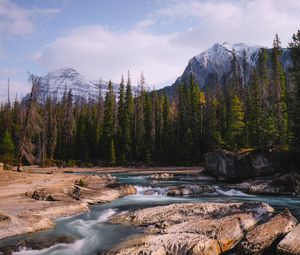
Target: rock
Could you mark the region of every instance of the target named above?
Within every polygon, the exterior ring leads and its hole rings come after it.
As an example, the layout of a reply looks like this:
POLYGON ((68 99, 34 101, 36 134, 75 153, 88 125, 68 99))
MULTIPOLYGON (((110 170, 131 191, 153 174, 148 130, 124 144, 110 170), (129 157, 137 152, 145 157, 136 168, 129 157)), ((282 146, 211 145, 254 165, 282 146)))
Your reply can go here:
POLYGON ((110 219, 110 222, 145 227, 145 232, 152 234, 140 237, 124 243, 120 246, 107 254, 127 255, 132 254, 176 254, 180 255, 189 254, 219 254, 233 249, 243 237, 246 231, 255 225, 266 216, 275 211, 271 207, 263 203, 248 203, 198 203, 176 204, 143 209, 115 216, 110 219))
POLYGON ((274 209, 268 205, 264 203, 236 202, 229 203, 223 202, 215 203, 193 203, 173 204, 166 206, 160 206, 149 208, 139 210, 115 216, 110 219, 112 223, 132 225, 139 226, 152 226, 159 228, 167 223, 170 224, 180 223, 188 220, 192 218, 199 217, 203 218, 222 217, 232 214, 237 213, 251 213, 255 214, 259 213, 260 215, 264 214, 273 213, 274 209))
POLYGON ((293 229, 294 229, 297 224, 297 220, 293 217, 287 208, 285 211, 275 216, 265 223, 259 225, 247 233, 245 237, 245 241, 240 244, 237 254, 261 254, 268 249, 274 244, 278 242, 285 235, 293 229))
POLYGON ((278 244, 277 249, 278 253, 282 254, 291 255, 299 255, 300 253, 300 224, 298 224, 291 232, 287 234, 283 240, 278 244))
POLYGON ((251 213, 239 213, 231 215, 220 218, 212 219, 214 218, 204 219, 200 219, 198 218, 187 221, 183 223, 177 224, 165 229, 164 232, 169 233, 175 234, 182 233, 192 233, 205 236, 213 239, 217 240, 220 247, 220 251, 224 252, 230 250, 236 246, 244 236, 247 231, 256 224, 257 224, 261 217, 257 217, 251 213))
POLYGON ((300 175, 296 173, 290 173, 283 175, 273 179, 271 183, 268 185, 271 187, 277 187, 280 191, 282 193, 286 192, 291 194, 300 195, 300 175))
POLYGON ((59 199, 57 198, 46 189, 38 189, 40 190, 35 190, 32 195, 32 198, 36 200, 54 201, 59 201, 59 199))
POLYGON ((198 194, 213 193, 216 191, 214 187, 207 185, 183 185, 183 186, 176 187, 178 186, 170 187, 167 193, 168 196, 176 196, 187 195, 198 194))
POLYGON ((147 195, 153 195, 157 192, 153 189, 148 189, 150 190, 147 190, 142 194, 147 195))
POLYGON ((11 218, 8 216, 1 213, 0 214, 0 228, 6 225, 11 222, 11 218))
POLYGON ((238 153, 229 152, 229 151, 222 150, 205 154, 204 156, 206 164, 206 171, 220 180, 245 180, 251 178, 274 175, 274 174, 281 173, 289 172, 293 170, 299 170, 298 167, 300 163, 299 155, 295 153, 280 151, 265 151, 257 150, 238 153))
POLYGON ((174 174, 170 173, 155 173, 157 174, 153 174, 149 176, 148 177, 152 179, 167 179, 174 178, 174 174))
POLYGON ((230 188, 238 189, 244 192, 252 194, 265 195, 287 195, 300 196, 300 175, 296 173, 290 173, 275 177, 273 180, 269 179, 248 181, 236 184, 225 185, 230 188))
POLYGON ((156 236, 152 235, 144 237, 137 238, 126 242, 116 249, 105 254, 107 255, 169 255, 182 255, 213 254, 220 254, 220 249, 217 241, 216 240, 194 234, 183 233, 179 236, 175 234, 168 234, 156 236))
POLYGON ((21 250, 25 248, 31 250, 41 250, 45 248, 47 248, 59 243, 70 244, 68 243, 73 243, 75 240, 69 236, 62 235, 64 236, 60 236, 52 238, 39 238, 37 239, 33 238, 16 241, 9 245, 7 245, 0 247, 0 254, 12 254, 21 250))

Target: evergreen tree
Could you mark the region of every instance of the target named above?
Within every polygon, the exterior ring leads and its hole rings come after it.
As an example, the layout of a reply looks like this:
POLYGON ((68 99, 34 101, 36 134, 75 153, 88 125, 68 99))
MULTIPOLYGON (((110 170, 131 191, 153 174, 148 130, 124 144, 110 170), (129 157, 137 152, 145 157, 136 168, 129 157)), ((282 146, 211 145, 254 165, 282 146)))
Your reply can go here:
POLYGON ((275 110, 275 115, 274 119, 276 120, 276 125, 277 133, 276 131, 277 139, 276 144, 282 147, 287 147, 289 138, 288 131, 288 116, 287 112, 286 91, 286 86, 285 77, 280 59, 282 52, 281 47, 281 43, 277 33, 273 42, 273 46, 271 55, 272 65, 272 89, 270 97, 272 99, 275 110))
POLYGON ((112 83, 113 82, 109 81, 108 88, 108 90, 106 94, 104 105, 104 111, 103 128, 102 143, 104 155, 105 159, 111 162, 112 159, 116 156, 111 154, 115 151, 115 150, 116 149, 111 147, 114 146, 114 142, 115 118, 114 110, 115 106, 115 98, 112 83))
POLYGON ((250 85, 249 83, 250 89, 249 108, 248 129, 249 139, 248 139, 251 146, 257 148, 261 148, 262 146, 263 134, 262 125, 263 119, 262 121, 263 116, 262 115, 263 111, 262 106, 262 89, 260 85, 259 78, 257 73, 254 69, 254 71, 252 75, 250 85))
POLYGON ((122 75, 121 82, 119 87, 119 91, 118 110, 118 156, 118 160, 121 164, 122 163, 126 162, 126 119, 125 98, 125 90, 124 79, 122 75))
POLYGON ((7 131, 5 131, 2 142, 1 141, 0 147, 0 151, 1 159, 4 163, 11 164, 13 163, 14 159, 15 147, 13 143, 11 134, 7 131))
POLYGON ((291 55, 293 62, 292 74, 293 78, 293 82, 295 86, 295 102, 294 109, 292 114, 293 124, 293 146, 294 146, 296 150, 300 150, 300 30, 298 30, 297 33, 293 34, 292 42, 290 44, 289 42, 289 47, 291 54, 291 55))
POLYGON ((125 111, 124 126, 123 130, 125 149, 124 147, 125 157, 128 160, 132 160, 133 158, 132 152, 133 148, 133 143, 132 141, 133 137, 134 117, 134 102, 132 92, 130 76, 129 71, 128 73, 128 77, 126 86, 125 99, 125 103, 124 101, 125 107, 125 111))
POLYGON ((242 103, 240 99, 237 95, 235 95, 232 100, 232 102, 230 112, 230 116, 228 130, 228 135, 227 137, 228 141, 228 145, 230 149, 237 150, 241 148, 244 144, 243 143, 243 135, 245 126, 244 117, 243 107, 242 103))

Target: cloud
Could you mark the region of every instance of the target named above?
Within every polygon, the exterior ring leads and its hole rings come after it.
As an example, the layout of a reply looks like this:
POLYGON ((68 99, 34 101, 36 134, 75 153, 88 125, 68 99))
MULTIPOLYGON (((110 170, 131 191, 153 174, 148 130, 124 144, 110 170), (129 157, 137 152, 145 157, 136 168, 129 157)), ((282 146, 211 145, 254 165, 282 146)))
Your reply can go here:
POLYGON ((207 47, 209 43, 219 41, 242 42, 240 41, 256 43, 266 46, 271 45, 275 32, 279 34, 285 47, 290 40, 292 33, 296 32, 299 28, 300 20, 300 1, 288 0, 242 0, 238 1, 228 0, 213 0, 209 1, 205 0, 175 0, 151 14, 153 20, 181 20, 193 20, 194 26, 192 30, 183 32, 177 39, 187 45, 194 45, 198 43, 207 47))
POLYGON ((49 8, 41 9, 40 8, 26 9, 19 6, 13 2, 9 0, 0 0, 0 36, 6 38, 11 37, 28 35, 33 33, 35 29, 35 20, 40 17, 50 16, 56 14, 61 10, 57 9, 53 9, 49 8))
POLYGON ((112 29, 101 25, 84 26, 73 29, 44 47, 32 54, 31 58, 49 71, 53 69, 70 66, 75 68, 90 79, 112 79, 117 82, 122 74, 126 74, 129 69, 132 73, 132 77, 136 78, 139 74, 143 70, 149 85, 158 87, 171 84, 183 71, 189 59, 217 42, 229 41, 233 43, 242 42, 259 44, 263 46, 271 46, 274 35, 278 31, 284 46, 289 41, 293 32, 297 31, 300 20, 300 1, 288 0, 242 0, 238 1, 228 0, 177 0, 167 1, 161 0, 156 2, 157 9, 138 22, 132 27, 125 31, 112 29), (159 26, 175 25, 188 23, 187 28, 174 33, 168 32, 161 33, 159 26))
POLYGON ((86 26, 77 28, 71 31, 66 35, 57 39, 49 45, 34 54, 32 58, 49 70, 62 67, 73 67, 90 79, 97 79, 101 78, 106 80, 111 79, 115 81, 119 81, 122 74, 126 74, 129 69, 134 80, 143 70, 149 85, 157 87, 162 84, 166 85, 174 79, 174 75, 181 73, 188 60, 187 56, 192 55, 192 49, 171 43, 177 36, 177 34, 158 35, 142 29, 134 28, 128 31, 120 31, 101 26, 86 26))

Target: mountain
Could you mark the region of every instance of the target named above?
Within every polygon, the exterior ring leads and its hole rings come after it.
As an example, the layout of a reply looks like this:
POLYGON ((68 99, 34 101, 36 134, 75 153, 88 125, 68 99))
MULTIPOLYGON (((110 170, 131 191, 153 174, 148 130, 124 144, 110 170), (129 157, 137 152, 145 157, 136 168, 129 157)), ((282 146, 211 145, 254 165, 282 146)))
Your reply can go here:
MULTIPOLYGON (((71 91, 74 101, 84 99, 88 101, 93 100, 98 100, 100 94, 104 96, 108 86, 108 82, 102 81, 89 81, 82 75, 73 68, 61 68, 48 73, 47 75, 40 77, 37 87, 38 99, 41 102, 43 102, 49 97, 58 101, 61 100, 65 92, 71 91)), ((118 89, 118 84, 113 84, 116 93, 118 89)), ((24 99, 28 98, 28 94, 24 99)))
MULTIPOLYGON (((223 85, 227 77, 230 77, 231 71, 231 64, 233 53, 234 52, 236 56, 239 67, 241 71, 242 79, 245 73, 245 80, 248 80, 252 69, 257 65, 260 50, 263 46, 246 44, 244 43, 232 44, 225 42, 221 44, 217 43, 207 50, 195 56, 189 60, 188 64, 183 73, 175 82, 174 84, 161 90, 166 92, 171 96, 175 93, 176 87, 185 81, 189 80, 191 73, 194 77, 196 82, 201 88, 218 83, 223 85), (246 53, 245 56, 246 67, 247 67, 244 73, 244 52, 246 53)), ((288 49, 283 49, 281 60, 285 70, 291 65, 288 49)))

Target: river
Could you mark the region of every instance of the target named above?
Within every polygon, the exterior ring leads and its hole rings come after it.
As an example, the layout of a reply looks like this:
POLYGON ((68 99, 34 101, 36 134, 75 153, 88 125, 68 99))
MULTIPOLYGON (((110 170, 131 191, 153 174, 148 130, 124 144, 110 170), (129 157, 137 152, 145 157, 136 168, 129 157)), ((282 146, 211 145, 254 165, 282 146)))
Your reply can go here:
POLYGON ((219 200, 258 201, 266 202, 278 210, 288 207, 294 215, 300 221, 300 199, 286 196, 263 196, 249 195, 237 190, 222 188, 223 184, 207 180, 200 180, 184 175, 177 175, 174 178, 163 181, 156 181, 151 179, 144 175, 112 174, 122 183, 135 185, 138 191, 136 195, 127 196, 109 203, 95 205, 91 206, 91 211, 77 216, 59 219, 56 226, 53 230, 9 238, 0 241, 0 247, 16 244, 26 240, 25 245, 13 254, 24 255, 83 255, 102 254, 106 251, 112 248, 131 236, 141 233, 141 229, 111 224, 107 223, 107 219, 114 214, 134 209, 174 203, 197 202, 211 201, 215 202, 219 200), (208 195, 204 195, 177 197, 170 197, 166 196, 167 186, 181 185, 184 184, 207 184, 215 186, 216 192, 208 195), (70 243, 56 243, 49 247, 41 249, 37 249, 38 245, 44 243, 48 240, 58 239, 63 236, 74 241, 70 243), (151 195, 145 195, 144 192, 152 190, 151 195))

